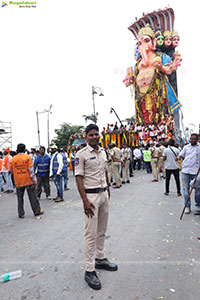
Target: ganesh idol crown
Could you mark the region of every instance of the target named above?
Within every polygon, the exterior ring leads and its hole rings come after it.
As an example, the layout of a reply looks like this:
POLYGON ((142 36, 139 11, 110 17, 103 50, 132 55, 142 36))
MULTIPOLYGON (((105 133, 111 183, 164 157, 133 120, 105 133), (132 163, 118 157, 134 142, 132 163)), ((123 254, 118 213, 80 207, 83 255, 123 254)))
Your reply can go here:
POLYGON ((141 124, 157 124, 165 119, 165 115, 173 115, 175 120, 176 127, 179 127, 179 111, 181 104, 178 99, 177 78, 176 71, 181 62, 181 56, 176 49, 179 43, 179 36, 178 32, 174 30, 174 12, 172 8, 166 8, 168 9, 155 11, 149 14, 143 14, 143 17, 136 21, 128 28, 133 34, 136 39, 136 44, 134 52, 134 56, 136 63, 134 67, 129 67, 127 70, 127 76, 123 81, 126 86, 133 86, 135 97, 135 115, 136 123, 141 124))

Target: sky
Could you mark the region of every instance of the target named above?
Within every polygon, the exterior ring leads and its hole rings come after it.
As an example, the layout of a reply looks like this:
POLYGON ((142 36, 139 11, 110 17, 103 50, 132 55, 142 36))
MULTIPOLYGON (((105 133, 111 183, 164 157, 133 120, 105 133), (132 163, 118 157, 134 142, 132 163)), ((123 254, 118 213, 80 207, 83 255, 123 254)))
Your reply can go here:
MULTIPOLYGON (((186 1, 172 0, 151 0, 136 1, 122 0, 77 0, 73 1, 65 0, 38 0, 35 7, 25 7, 21 8, 16 5, 10 5, 8 1, 4 1, 9 5, 0 9, 1 49, 0 80, 1 84, 0 93, 1 104, 0 115, 0 121, 12 122, 12 148, 16 149, 17 143, 25 143, 28 148, 38 146, 38 138, 36 112, 42 112, 52 104, 52 114, 50 114, 50 140, 56 136, 54 130, 66 121, 74 125, 87 125, 82 115, 93 114, 92 86, 101 88, 104 97, 95 96, 95 108, 99 115, 98 123, 100 130, 109 123, 115 123, 117 120, 114 114, 110 114, 111 106, 115 109, 121 120, 132 117, 135 113, 134 101, 131 97, 130 89, 125 87, 123 83, 127 67, 134 66, 135 62, 133 53, 136 41, 133 35, 127 28, 144 13, 149 13, 154 10, 172 7, 175 12, 175 19, 174 28, 181 35, 178 50, 182 56, 182 63, 177 72, 179 99, 183 106, 182 108, 184 125, 193 124, 198 128, 200 122, 199 111, 199 61, 198 52, 200 41, 197 31, 199 27, 199 13, 197 0, 186 1)), ((39 113, 40 140, 42 145, 47 146, 47 113, 39 113)))

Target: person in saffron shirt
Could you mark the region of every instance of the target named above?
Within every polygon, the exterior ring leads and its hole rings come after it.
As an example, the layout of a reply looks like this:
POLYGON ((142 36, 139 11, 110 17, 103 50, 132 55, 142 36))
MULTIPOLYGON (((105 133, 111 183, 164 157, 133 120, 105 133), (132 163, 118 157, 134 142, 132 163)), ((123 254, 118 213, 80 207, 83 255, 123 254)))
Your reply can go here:
POLYGON ((14 156, 11 160, 9 164, 9 174, 13 173, 15 182, 18 202, 18 214, 19 218, 24 218, 25 213, 24 208, 24 193, 26 188, 31 206, 32 209, 35 216, 43 215, 44 211, 45 210, 41 210, 39 202, 37 198, 36 189, 36 180, 33 168, 33 166, 31 158, 29 155, 25 154, 25 150, 26 148, 24 144, 18 144, 17 147, 17 155, 14 156))

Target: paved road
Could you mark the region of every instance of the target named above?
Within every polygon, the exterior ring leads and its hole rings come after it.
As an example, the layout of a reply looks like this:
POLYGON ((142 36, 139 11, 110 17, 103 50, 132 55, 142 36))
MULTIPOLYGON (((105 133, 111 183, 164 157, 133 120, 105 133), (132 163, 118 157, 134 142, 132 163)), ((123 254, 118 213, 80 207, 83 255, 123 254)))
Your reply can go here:
MULTIPOLYGON (((200 300, 199 288, 200 266, 199 262, 200 242, 197 238, 200 233, 200 217, 192 214, 184 216, 182 221, 178 220, 183 206, 183 197, 177 197, 174 184, 170 187, 172 191, 168 197, 164 196, 164 180, 157 183, 151 183, 152 176, 143 171, 136 171, 131 183, 124 186, 119 190, 112 189, 110 203, 110 215, 106 241, 106 252, 109 259, 117 262, 120 269, 116 272, 107 272, 102 270, 98 273, 102 283, 102 289, 98 291, 91 290, 83 280, 84 272, 83 249, 84 219, 81 202, 75 186, 74 177, 70 175, 69 185, 70 190, 65 193, 65 202, 57 204, 49 200, 41 199, 41 206, 46 212, 39 221, 34 219, 28 201, 25 205, 26 215, 25 219, 18 219, 16 212, 16 195, 6 195, 1 193, 0 202, 0 273, 21 269, 24 275, 19 279, 0 284, 0 300, 62 300, 66 299, 75 300, 87 300, 91 299, 102 300, 110 299, 117 300, 200 300)), ((55 195, 55 190, 52 183, 52 194, 55 195)))

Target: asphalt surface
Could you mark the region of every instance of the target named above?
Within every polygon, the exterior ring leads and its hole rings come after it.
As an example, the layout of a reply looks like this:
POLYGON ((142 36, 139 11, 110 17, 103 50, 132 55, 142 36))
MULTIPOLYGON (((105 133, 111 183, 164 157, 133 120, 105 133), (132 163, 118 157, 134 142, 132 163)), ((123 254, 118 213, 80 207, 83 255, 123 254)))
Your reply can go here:
MULTIPOLYGON (((164 196, 164 179, 155 184, 151 182, 152 176, 143 170, 135 172, 130 184, 123 185, 121 189, 111 189, 110 212, 106 241, 106 255, 111 261, 115 261, 119 265, 119 270, 115 272, 100 270, 98 274, 102 284, 102 289, 96 292, 88 287, 84 280, 83 240, 84 230, 84 218, 81 201, 75 185, 74 177, 70 173, 69 184, 70 191, 64 192, 65 201, 57 204, 52 200, 48 200, 44 198, 40 200, 42 209, 45 209, 45 213, 40 220, 35 220, 27 198, 25 197, 25 208, 26 214, 24 219, 17 218, 17 203, 15 194, 8 195, 0 193, 0 275, 9 271, 22 270, 22 278, 0 284, 0 300, 62 300, 67 299, 74 300, 78 299, 83 300, 95 299, 103 300, 107 299, 120 300, 153 300, 157 299, 170 300, 200 300, 199 288, 200 268, 200 242, 197 238, 200 234, 200 216, 184 215, 181 222, 179 218, 183 207, 183 197, 177 197, 173 177, 171 181, 171 191, 169 196, 164 196)), ((55 196, 55 189, 52 182, 52 196, 55 196)), ((194 211, 194 199, 192 208, 194 211)))

